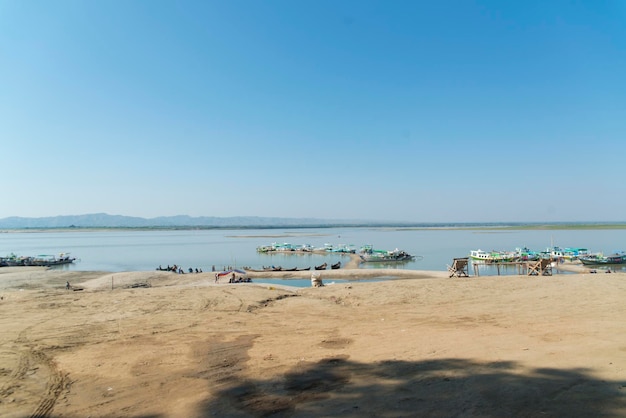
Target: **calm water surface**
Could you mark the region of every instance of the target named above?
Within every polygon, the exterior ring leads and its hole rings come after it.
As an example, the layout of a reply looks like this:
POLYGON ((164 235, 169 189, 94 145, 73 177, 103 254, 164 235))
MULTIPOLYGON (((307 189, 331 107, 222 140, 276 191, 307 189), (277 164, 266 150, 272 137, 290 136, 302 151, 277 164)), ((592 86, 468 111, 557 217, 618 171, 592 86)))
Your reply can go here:
MULTIPOLYGON (((272 265, 288 268, 298 267, 302 268, 339 261, 349 261, 338 254, 262 254, 255 251, 258 246, 274 243, 310 244, 315 247, 322 247, 326 244, 353 245, 356 249, 369 243, 376 249, 402 249, 418 257, 415 261, 399 264, 364 263, 361 268, 392 268, 445 271, 452 258, 468 256, 472 249, 495 250, 513 250, 517 247, 526 247, 539 251, 553 245, 564 247, 583 247, 595 252, 600 250, 606 254, 626 249, 626 230, 491 230, 356 228, 321 228, 317 229, 286 229, 147 231, 114 230, 110 231, 34 232, 12 232, 0 233, 0 257, 10 254, 29 255, 69 253, 78 259, 76 263, 62 268, 80 271, 138 271, 153 270, 157 267, 176 264, 186 269, 190 267, 210 271, 214 265, 217 270, 230 266, 259 268, 272 265)), ((481 267, 480 275, 496 274, 495 268, 481 267)))

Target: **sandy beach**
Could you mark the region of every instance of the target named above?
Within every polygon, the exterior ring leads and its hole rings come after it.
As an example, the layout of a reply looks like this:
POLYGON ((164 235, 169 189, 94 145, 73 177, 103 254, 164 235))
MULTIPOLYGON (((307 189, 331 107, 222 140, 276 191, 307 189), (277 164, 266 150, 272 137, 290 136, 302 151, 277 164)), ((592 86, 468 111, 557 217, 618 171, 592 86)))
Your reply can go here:
MULTIPOLYGON (((165 272, 68 272, 38 268, 1 268, 0 275, 0 408, 2 417, 201 417, 205 416, 272 417, 366 416, 377 417, 425 416, 432 417, 558 417, 626 417, 626 278, 624 273, 600 274, 583 273, 542 277, 519 276, 448 278, 446 272, 413 272, 386 282, 337 284, 314 289, 254 284, 215 284, 214 273, 181 275, 165 272), (65 290, 66 281, 81 290, 65 290)), ((355 268, 331 272, 354 280, 367 274, 355 268)))

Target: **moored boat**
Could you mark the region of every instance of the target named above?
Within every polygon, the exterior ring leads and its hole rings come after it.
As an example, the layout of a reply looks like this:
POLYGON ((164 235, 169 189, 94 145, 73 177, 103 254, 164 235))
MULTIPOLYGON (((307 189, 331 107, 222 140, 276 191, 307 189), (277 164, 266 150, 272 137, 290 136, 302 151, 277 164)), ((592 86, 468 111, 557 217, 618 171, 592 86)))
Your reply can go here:
POLYGON ((23 266, 27 265, 26 263, 33 257, 23 256, 19 256, 13 253, 12 253, 2 258, 1 266, 7 266, 11 267, 16 266, 23 266))
POLYGON ((579 259, 583 265, 613 265, 626 264, 626 253, 620 252, 605 256, 601 254, 591 255, 584 257, 579 257, 579 259))
POLYGON ((24 260, 23 265, 30 266, 41 266, 48 267, 60 265, 70 264, 74 262, 75 258, 70 256, 69 253, 62 253, 57 256, 53 255, 40 255, 33 257, 29 257, 24 260))
POLYGON ((372 245, 367 245, 361 248, 359 255, 362 261, 367 262, 388 262, 409 261, 414 259, 414 256, 402 250, 397 249, 393 250, 379 250, 373 249, 372 245))
POLYGON ((587 248, 577 247, 569 247, 564 249, 564 250, 566 254, 565 258, 572 260, 578 259, 581 257, 586 257, 590 255, 589 251, 587 248))
POLYGON ((526 247, 522 247, 524 248, 516 248, 515 252, 515 256, 517 260, 522 261, 535 261, 539 259, 540 257, 540 253, 531 250, 526 247))
POLYGON ((338 246, 332 247, 326 250, 330 252, 341 253, 352 254, 356 253, 356 249, 351 245, 339 244, 338 246))
POLYGON ((485 262, 486 263, 509 262, 514 261, 517 257, 514 253, 510 252, 498 251, 491 251, 489 252, 478 249, 479 250, 470 250, 470 257, 472 260, 485 262))
POLYGON ((541 258, 548 258, 558 260, 567 260, 572 261, 578 259, 582 257, 588 257, 591 255, 586 248, 574 247, 562 248, 554 246, 546 248, 546 250, 541 252, 541 258))
POLYGON ((272 267, 265 267, 265 266, 261 269, 255 269, 251 267, 244 267, 244 270, 251 272, 285 272, 304 271, 308 271, 312 268, 311 267, 301 268, 296 267, 287 269, 283 269, 283 268, 279 266, 275 267, 271 266, 272 267))

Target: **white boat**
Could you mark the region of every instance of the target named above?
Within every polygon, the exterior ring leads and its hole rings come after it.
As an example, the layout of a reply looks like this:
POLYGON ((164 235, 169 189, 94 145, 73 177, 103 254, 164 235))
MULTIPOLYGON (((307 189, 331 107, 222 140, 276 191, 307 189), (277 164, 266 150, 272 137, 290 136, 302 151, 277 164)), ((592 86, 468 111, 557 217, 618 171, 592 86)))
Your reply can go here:
POLYGON ((512 261, 516 259, 516 254, 509 252, 495 251, 487 252, 479 249, 477 250, 470 250, 470 258, 473 260, 485 262, 489 263, 498 262, 507 262, 512 261))
POLYGON ((309 252, 313 252, 315 249, 312 245, 308 244, 303 244, 296 248, 297 251, 309 252))
POLYGON ((470 251, 470 255, 471 259, 481 261, 491 261, 491 254, 487 252, 480 249, 476 250, 472 250, 470 251))
POLYGON ((266 245, 257 247, 257 252, 265 253, 268 252, 288 252, 297 250, 296 246, 295 246, 290 243, 273 243, 270 245, 266 245))

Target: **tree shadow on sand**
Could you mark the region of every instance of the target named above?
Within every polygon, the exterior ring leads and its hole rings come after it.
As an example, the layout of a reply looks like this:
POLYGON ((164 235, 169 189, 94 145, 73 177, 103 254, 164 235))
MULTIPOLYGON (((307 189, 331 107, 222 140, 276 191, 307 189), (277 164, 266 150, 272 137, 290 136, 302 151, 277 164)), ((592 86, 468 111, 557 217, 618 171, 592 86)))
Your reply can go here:
POLYGON ((617 417, 626 415, 626 382, 602 381, 592 377, 590 370, 526 369, 514 362, 484 363, 461 359, 446 359, 416 362, 392 361, 370 364, 354 362, 344 358, 333 358, 314 363, 304 364, 277 379, 243 381, 234 376, 223 382, 215 400, 202 405, 198 415, 205 416, 276 417, 366 416, 377 417, 457 417, 461 416, 500 417, 617 417))

